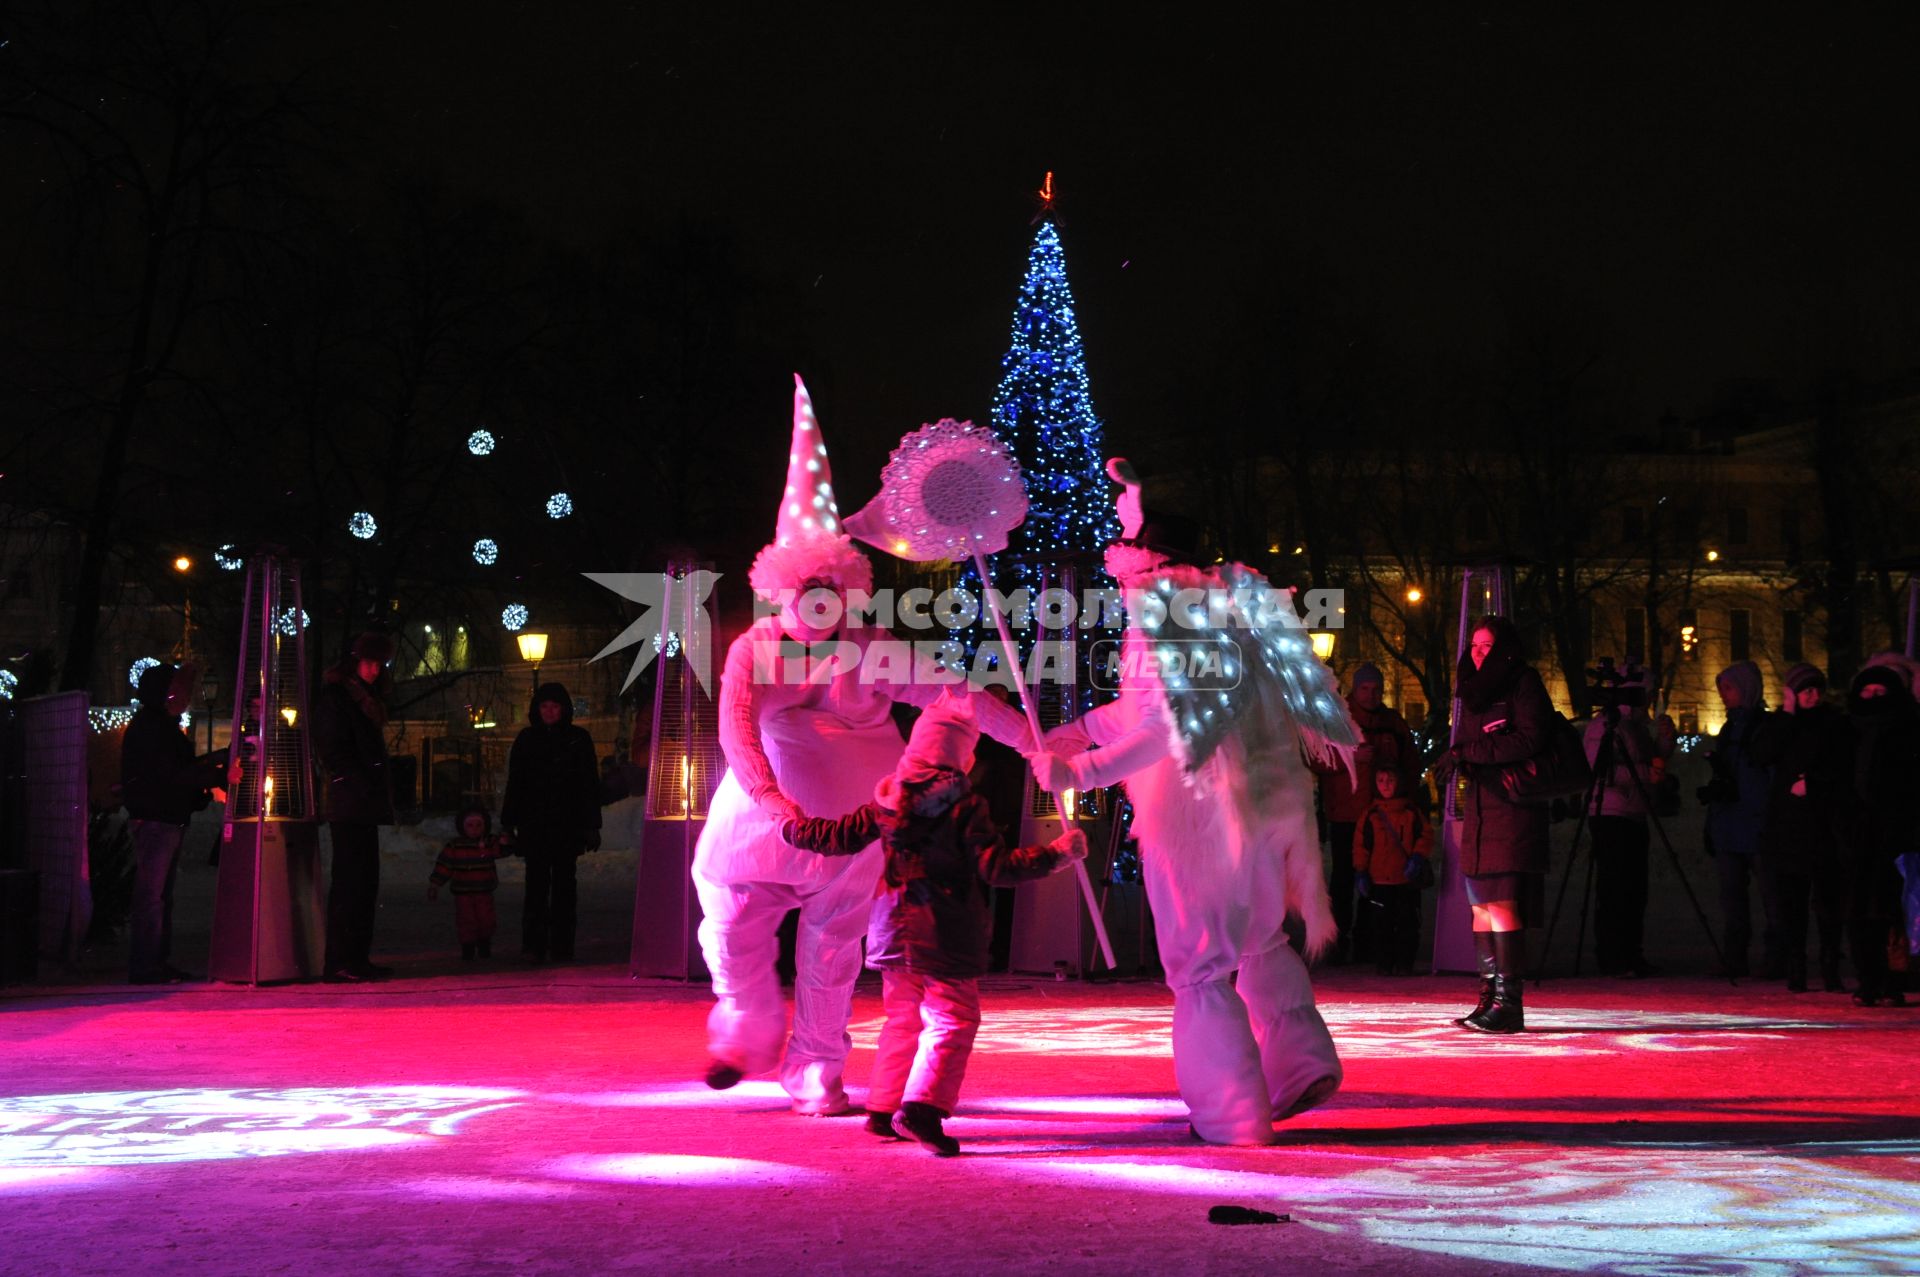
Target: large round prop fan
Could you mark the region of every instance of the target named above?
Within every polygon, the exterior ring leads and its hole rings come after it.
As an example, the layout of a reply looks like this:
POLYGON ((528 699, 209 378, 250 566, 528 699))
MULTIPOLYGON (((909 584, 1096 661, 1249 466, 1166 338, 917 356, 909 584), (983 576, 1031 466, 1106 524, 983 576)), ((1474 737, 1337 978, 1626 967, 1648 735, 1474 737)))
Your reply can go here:
POLYGON ((898 557, 923 562, 990 554, 1006 548, 1008 534, 1026 518, 1027 502, 1018 467, 992 432, 971 423, 946 419, 924 426, 904 438, 882 471, 880 496, 844 522, 849 533, 898 557))
MULTIPOLYGON (((1028 504, 1018 465, 990 430, 949 418, 924 426, 903 438, 882 471, 880 495, 843 522, 848 533, 900 558, 922 562, 971 557, 982 585, 992 580, 984 556, 1007 548, 1008 534, 1025 520, 1028 504)), ((1084 862, 1075 862, 1075 869, 1100 949, 1110 971, 1116 962, 1084 862)), ((985 604, 1010 661, 1016 651, 1006 621, 989 590, 985 604)), ((1020 701, 1037 749, 1045 749, 1044 734, 1024 685, 1019 685, 1020 701)))

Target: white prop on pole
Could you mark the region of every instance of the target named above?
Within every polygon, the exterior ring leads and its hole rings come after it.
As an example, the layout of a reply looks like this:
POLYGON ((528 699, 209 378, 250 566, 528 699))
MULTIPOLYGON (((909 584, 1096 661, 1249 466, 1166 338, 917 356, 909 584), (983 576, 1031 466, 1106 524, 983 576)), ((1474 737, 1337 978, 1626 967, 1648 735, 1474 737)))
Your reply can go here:
MULTIPOLYGON (((1024 520, 1028 507, 1017 464, 990 430, 947 418, 905 435, 882 471, 880 493, 870 504, 844 520, 846 532, 895 556, 917 562, 972 558, 982 583, 985 608, 992 618, 1008 660, 1018 662, 1005 617, 994 603, 985 556, 1006 548, 1008 534, 1024 520)), ((1073 865, 1100 949, 1109 971, 1117 964, 1083 860, 1073 865)), ((1037 750, 1045 748, 1043 731, 1022 679, 1016 679, 1020 702, 1037 750)))

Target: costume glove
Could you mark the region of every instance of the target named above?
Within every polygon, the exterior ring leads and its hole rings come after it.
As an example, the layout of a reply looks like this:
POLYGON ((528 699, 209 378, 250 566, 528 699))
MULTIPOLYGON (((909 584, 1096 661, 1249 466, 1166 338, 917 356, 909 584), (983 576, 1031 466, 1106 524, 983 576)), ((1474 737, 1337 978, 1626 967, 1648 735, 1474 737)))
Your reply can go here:
POLYGON ((1027 757, 1033 768, 1036 783, 1048 792, 1057 794, 1064 790, 1078 787, 1071 763, 1059 754, 1047 750, 1030 752, 1027 757))
POLYGON ((1048 844, 1051 849, 1062 856, 1062 867, 1072 862, 1085 860, 1088 854, 1088 844, 1084 832, 1074 827, 1048 844))

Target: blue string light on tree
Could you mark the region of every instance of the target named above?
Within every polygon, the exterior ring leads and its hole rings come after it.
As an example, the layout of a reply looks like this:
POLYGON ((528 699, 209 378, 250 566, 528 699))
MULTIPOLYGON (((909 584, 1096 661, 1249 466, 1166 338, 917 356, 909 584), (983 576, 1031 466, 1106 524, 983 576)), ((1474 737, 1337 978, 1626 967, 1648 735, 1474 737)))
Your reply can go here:
POLYGON ((15 698, 19 685, 19 680, 16 674, 10 670, 0 669, 0 699, 9 700, 15 698))
POLYGON ((348 520, 348 530, 356 539, 369 540, 375 536, 378 530, 377 522, 371 512, 355 512, 348 520))
POLYGON ((525 627, 530 618, 529 608, 519 603, 511 603, 504 608, 501 614, 502 625, 508 632, 517 632, 525 627))
POLYGON ((495 436, 490 432, 484 429, 477 429, 470 434, 467 440, 467 446, 470 453, 475 456, 488 456, 494 451, 496 444, 495 436))
POLYGON ((236 546, 231 543, 220 545, 214 552, 213 557, 217 568, 222 571, 238 571, 245 566, 244 559, 240 557, 236 546))
POLYGON ((550 496, 546 503, 546 514, 553 519, 562 519, 572 514, 574 509, 571 496, 563 491, 550 496))
POLYGON ((476 563, 487 566, 495 564, 499 556, 499 546, 493 539, 483 538, 475 542, 472 551, 472 556, 476 563))

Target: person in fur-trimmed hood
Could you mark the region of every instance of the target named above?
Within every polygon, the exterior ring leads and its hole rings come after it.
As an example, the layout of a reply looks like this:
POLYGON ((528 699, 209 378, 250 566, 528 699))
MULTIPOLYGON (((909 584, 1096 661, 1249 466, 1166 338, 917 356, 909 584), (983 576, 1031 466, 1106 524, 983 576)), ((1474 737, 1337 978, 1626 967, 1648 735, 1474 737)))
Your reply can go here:
POLYGON ((960 1147, 941 1125, 954 1110, 980 1019, 978 977, 987 972, 993 923, 992 888, 1046 876, 1087 856, 1086 836, 1076 828, 1047 845, 1007 848, 984 799, 972 793, 967 773, 980 732, 965 698, 943 697, 920 714, 898 768, 878 783, 873 801, 840 818, 787 819, 781 836, 797 847, 828 855, 853 856, 879 839, 885 857, 881 885, 869 915, 866 965, 882 972, 885 1016, 869 1084, 867 1128, 877 1136, 912 1138, 940 1156, 952 1156, 960 1147))
POLYGON ((599 801, 599 770, 595 746, 589 732, 573 723, 573 699, 564 685, 553 681, 537 688, 529 708, 529 725, 516 736, 509 758, 501 821, 526 864, 521 952, 530 962, 574 959, 577 906, 577 865, 579 856, 599 849, 602 817, 599 801))
POLYGON ((313 742, 327 780, 327 812, 333 842, 327 911, 324 977, 328 982, 358 982, 390 976, 392 969, 371 963, 370 956, 379 890, 379 826, 395 821, 385 734, 393 641, 385 634, 370 631, 357 637, 345 659, 326 672, 312 708, 313 742))
MULTIPOLYGON (((1340 739, 1306 736, 1281 706, 1265 701, 1236 722, 1229 739, 1189 776, 1191 758, 1172 713, 1169 689, 1154 674, 1125 680, 1121 697, 1048 734, 1048 752, 1033 754, 1036 781, 1052 792, 1125 783, 1133 805, 1143 873, 1167 983, 1174 996, 1172 1043, 1177 1082, 1196 1136, 1212 1144, 1271 1144, 1274 1124, 1327 1100, 1339 1087, 1344 1071, 1316 1004, 1306 967, 1284 931, 1290 913, 1304 922, 1308 955, 1323 953, 1336 937, 1315 821, 1313 776, 1300 758, 1305 743, 1324 760, 1336 753, 1350 758, 1359 738, 1328 674, 1297 635, 1276 641, 1275 663, 1286 662, 1289 678, 1319 680, 1313 707, 1335 713, 1340 739)), ((1223 591, 1228 577, 1256 579, 1241 565, 1201 568, 1197 524, 1144 507, 1137 478, 1124 460, 1114 458, 1107 469, 1124 486, 1117 503, 1123 536, 1106 551, 1107 570, 1131 593, 1156 588, 1223 591)), ((1132 669, 1157 669, 1143 618, 1131 608, 1123 648, 1132 669)))

